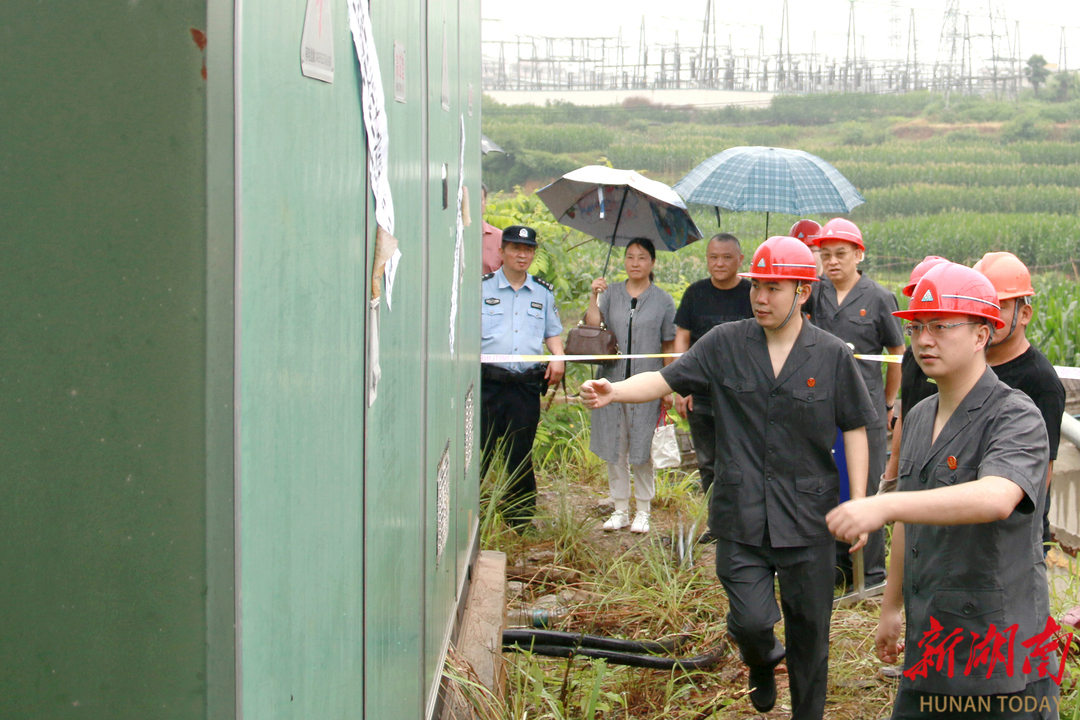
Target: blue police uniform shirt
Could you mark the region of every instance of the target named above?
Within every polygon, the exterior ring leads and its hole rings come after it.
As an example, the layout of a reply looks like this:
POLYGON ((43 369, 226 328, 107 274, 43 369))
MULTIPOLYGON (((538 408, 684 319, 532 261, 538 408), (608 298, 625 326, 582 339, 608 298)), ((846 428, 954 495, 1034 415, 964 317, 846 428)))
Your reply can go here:
MULTIPOLYGON (((481 353, 486 354, 510 354, 535 355, 543 353, 544 339, 560 335, 563 329, 550 285, 528 274, 520 290, 515 290, 506 278, 503 269, 499 269, 483 277, 482 292, 481 353)), ((518 363, 497 363, 497 365, 513 372, 523 372, 536 366, 536 362, 518 363)))

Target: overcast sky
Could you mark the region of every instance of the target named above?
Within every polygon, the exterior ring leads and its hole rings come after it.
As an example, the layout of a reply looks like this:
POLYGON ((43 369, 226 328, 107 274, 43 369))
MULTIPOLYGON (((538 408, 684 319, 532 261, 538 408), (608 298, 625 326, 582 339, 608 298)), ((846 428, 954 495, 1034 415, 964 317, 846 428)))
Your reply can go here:
MULTIPOLYGON (((681 46, 697 47, 700 43, 707 0, 482 0, 483 40, 511 40, 520 35, 563 37, 618 37, 621 29, 623 43, 636 52, 644 16, 647 44, 673 45, 677 39, 681 46)), ((1067 67, 1080 70, 1080 0, 953 0, 960 9, 960 30, 968 13, 973 56, 989 57, 990 31, 991 4, 994 9, 996 35, 1007 29, 1010 44, 1015 41, 1016 24, 1019 20, 1020 52, 1023 59, 1039 52, 1052 64, 1058 63, 1062 29, 1065 25, 1067 67)), ((912 8, 915 14, 918 61, 933 62, 937 56, 947 0, 855 0, 855 34, 860 37, 859 46, 871 59, 906 59, 912 8)), ((788 0, 791 53, 809 53, 816 38, 816 52, 844 58, 851 4, 846 0, 788 0)), ((729 34, 736 53, 758 53, 760 29, 764 25, 766 53, 776 54, 780 37, 783 0, 753 0, 749 2, 715 0, 718 45, 727 46, 729 34)), ((1010 46, 998 41, 999 55, 1008 55, 1010 46)))

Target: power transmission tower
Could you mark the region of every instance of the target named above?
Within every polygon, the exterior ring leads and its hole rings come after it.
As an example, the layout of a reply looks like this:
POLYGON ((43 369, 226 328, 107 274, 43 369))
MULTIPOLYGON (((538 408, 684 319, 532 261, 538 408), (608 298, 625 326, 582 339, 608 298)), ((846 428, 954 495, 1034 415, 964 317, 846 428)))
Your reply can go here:
POLYGON ((900 29, 900 25, 902 21, 899 11, 900 9, 899 0, 890 0, 889 35, 890 55, 894 58, 899 57, 900 49, 900 44, 902 37, 900 29))
POLYGON ((1015 97, 1017 106, 1019 106, 1022 71, 1022 61, 1020 43, 1020 30, 1019 21, 1015 21, 1015 26, 1016 67, 1015 72, 1016 81, 1015 90, 1015 97))
POLYGON ((715 73, 718 62, 718 55, 716 37, 716 17, 714 0, 706 0, 706 7, 701 40, 696 68, 696 79, 699 85, 705 87, 715 87, 715 73))
POLYGON ((764 92, 768 92, 768 59, 765 53, 765 48, 764 27, 759 25, 759 45, 758 56, 762 64, 762 73, 759 82, 759 91, 764 92))
POLYGON ((998 64, 997 39, 995 30, 994 15, 992 4, 988 4, 990 28, 991 58, 991 75, 993 88, 993 92, 995 100, 1000 99, 998 88, 998 64))
POLYGON ((499 42, 499 54, 497 80, 497 85, 498 89, 505 89, 507 82, 504 40, 499 42))
POLYGON ((964 14, 964 29, 961 59, 961 83, 965 78, 967 81, 967 95, 973 95, 973 81, 975 73, 973 62, 970 26, 970 15, 964 14))
POLYGON ((785 89, 786 81, 786 73, 791 71, 790 33, 788 7, 788 0, 784 0, 782 9, 781 32, 777 64, 777 77, 778 89, 785 89), (785 50, 785 40, 786 42, 786 53, 785 50))
POLYGON ((1067 72, 1067 59, 1066 30, 1065 26, 1062 26, 1059 44, 1059 51, 1058 68, 1061 73, 1067 72))
POLYGON ((1001 3, 988 2, 990 30, 989 34, 991 46, 991 73, 995 97, 999 99, 1009 91, 1009 79, 1016 80, 1008 70, 1013 64, 1015 55, 1012 48, 1013 40, 1010 36, 1008 22, 1001 3))
POLYGON ((958 0, 947 0, 946 8, 944 12, 942 28, 935 67, 935 80, 943 84, 945 109, 949 109, 950 92, 952 88, 956 69, 955 65, 958 46, 960 41, 958 27, 959 15, 958 0), (947 62, 942 60, 943 55, 947 57, 947 62), (938 77, 943 79, 938 81, 938 77))
POLYGON ((906 67, 908 76, 911 80, 912 86, 914 90, 919 90, 918 67, 916 34, 915 11, 912 7, 910 14, 908 36, 908 51, 906 67))
POLYGON ((857 57, 857 39, 855 33, 855 0, 849 0, 850 4, 849 19, 845 52, 845 67, 844 71, 845 75, 844 89, 848 91, 853 89, 850 85, 853 81, 854 72, 853 72, 857 57))
POLYGON ((645 24, 645 17, 643 14, 640 28, 639 43, 639 58, 641 73, 639 87, 643 88, 647 87, 648 48, 646 43, 645 24))
POLYGON ((674 74, 675 88, 681 89, 681 51, 678 36, 678 31, 676 31, 675 36, 674 61, 674 74))

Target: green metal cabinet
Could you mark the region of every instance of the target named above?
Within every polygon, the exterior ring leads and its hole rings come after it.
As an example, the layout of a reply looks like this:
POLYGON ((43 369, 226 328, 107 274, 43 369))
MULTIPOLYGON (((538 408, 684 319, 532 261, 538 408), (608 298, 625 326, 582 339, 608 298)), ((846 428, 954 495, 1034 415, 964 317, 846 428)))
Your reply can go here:
POLYGON ((365 402, 371 329, 367 320, 375 228, 359 89, 361 80, 344 1, 331 3, 335 74, 332 85, 303 77, 298 66, 306 0, 144 0, 68 7, 6 2, 0 10, 0 93, 7 111, 0 141, 0 213, 5 282, 0 287, 0 478, 0 718, 52 718, 420 718, 432 714, 443 656, 467 591, 478 521, 480 3, 372 0, 371 11, 389 122, 391 185, 402 257, 392 305, 381 310, 381 379, 375 404, 365 402), (458 178, 464 176, 473 223, 464 229, 453 351, 448 338, 455 252, 458 178), (395 51, 404 61, 404 96, 395 100, 395 51), (464 119, 465 163, 458 165, 464 119))
POLYGON ((0 115, 0 278, 0 703, 4 719, 93 718, 192 718, 205 716, 207 699, 206 412, 206 84, 201 75, 203 56, 189 28, 205 29, 206 9, 203 0, 139 3, 3 3, 0 7, 0 115))

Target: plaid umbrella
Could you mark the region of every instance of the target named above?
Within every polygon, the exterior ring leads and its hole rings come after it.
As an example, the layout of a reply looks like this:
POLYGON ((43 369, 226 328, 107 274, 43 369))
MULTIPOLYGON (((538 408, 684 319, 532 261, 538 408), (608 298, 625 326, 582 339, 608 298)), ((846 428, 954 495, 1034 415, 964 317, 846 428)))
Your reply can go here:
POLYGON ((551 211, 559 223, 581 231, 614 246, 625 247, 634 238, 646 238, 654 242, 658 249, 673 251, 702 238, 702 234, 690 216, 682 199, 667 185, 644 177, 636 172, 600 166, 585 166, 567 174, 536 192, 551 211))
POLYGON ((855 187, 833 166, 815 155, 799 150, 753 146, 741 146, 727 149, 701 163, 675 184, 674 189, 688 202, 717 206, 736 211, 760 211, 802 216, 813 213, 847 213, 866 201, 855 187))

